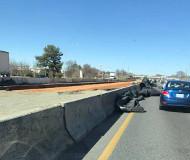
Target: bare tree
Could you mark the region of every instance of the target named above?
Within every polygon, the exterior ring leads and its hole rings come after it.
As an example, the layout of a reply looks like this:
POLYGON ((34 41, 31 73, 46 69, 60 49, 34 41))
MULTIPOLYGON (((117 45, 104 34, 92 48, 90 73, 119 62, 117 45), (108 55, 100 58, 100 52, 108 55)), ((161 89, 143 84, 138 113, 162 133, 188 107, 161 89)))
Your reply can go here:
POLYGON ((117 69, 116 71, 116 75, 119 77, 125 76, 129 74, 124 70, 121 70, 117 69))
POLYGON ((10 60, 9 67, 10 71, 10 75, 14 76, 18 76, 19 75, 18 64, 15 60, 10 60))
POLYGON ((116 72, 116 76, 119 78, 128 78, 133 76, 133 73, 130 73, 122 69, 122 70, 117 69, 116 72))
POLYGON ((66 62, 66 76, 71 78, 75 77, 79 78, 80 74, 80 72, 79 72, 81 68, 81 66, 76 63, 78 62, 70 60, 66 62))
POLYGON ((18 62, 14 60, 11 60, 9 66, 10 64, 10 74, 13 76, 24 76, 22 77, 28 76, 32 77, 33 75, 29 65, 27 63, 23 62, 22 61, 18 62))
POLYGON ((90 66, 89 64, 85 64, 85 66, 84 64, 82 69, 84 78, 93 78, 98 76, 99 70, 95 68, 90 66))
POLYGON ((30 73, 31 73, 30 67, 27 63, 23 62, 19 62, 18 64, 19 66, 20 76, 24 76, 25 77, 30 73))
POLYGON ((184 78, 185 76, 185 72, 181 71, 178 71, 176 74, 176 76, 180 78, 184 78))

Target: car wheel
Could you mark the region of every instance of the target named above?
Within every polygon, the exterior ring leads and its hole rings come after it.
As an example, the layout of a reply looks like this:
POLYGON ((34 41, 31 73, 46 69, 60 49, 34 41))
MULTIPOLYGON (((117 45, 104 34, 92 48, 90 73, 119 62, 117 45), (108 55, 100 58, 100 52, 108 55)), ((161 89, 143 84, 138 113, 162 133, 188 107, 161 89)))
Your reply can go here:
POLYGON ((160 105, 159 104, 159 109, 162 110, 164 110, 164 107, 160 105))

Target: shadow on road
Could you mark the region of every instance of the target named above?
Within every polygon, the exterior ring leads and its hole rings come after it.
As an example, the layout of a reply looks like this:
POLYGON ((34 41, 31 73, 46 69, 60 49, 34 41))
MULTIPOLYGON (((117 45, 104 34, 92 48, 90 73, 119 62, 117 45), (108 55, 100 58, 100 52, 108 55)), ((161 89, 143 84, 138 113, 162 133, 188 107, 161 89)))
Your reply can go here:
POLYGON ((71 148, 70 149, 63 152, 54 160, 80 160, 84 158, 85 156, 91 149, 100 139, 100 138, 106 134, 106 133, 114 124, 120 117, 123 113, 121 112, 117 112, 108 117, 108 119, 100 125, 95 128, 91 133, 80 142, 76 144, 71 148))
POLYGON ((166 108, 163 110, 170 112, 177 112, 186 113, 190 113, 190 108, 185 108, 177 107, 174 107, 170 108, 166 108))

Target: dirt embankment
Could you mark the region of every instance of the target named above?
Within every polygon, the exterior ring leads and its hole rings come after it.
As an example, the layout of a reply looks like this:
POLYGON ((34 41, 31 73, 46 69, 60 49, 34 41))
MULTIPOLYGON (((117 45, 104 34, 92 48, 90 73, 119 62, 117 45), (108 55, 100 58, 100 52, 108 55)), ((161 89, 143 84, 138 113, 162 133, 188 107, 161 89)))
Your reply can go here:
POLYGON ((73 91, 82 91, 99 90, 104 90, 108 89, 121 88, 129 86, 131 86, 134 81, 132 82, 120 82, 112 83, 96 84, 85 85, 75 86, 60 87, 50 88, 34 89, 27 89, 23 91, 25 91, 37 93, 46 92, 56 92, 73 91))

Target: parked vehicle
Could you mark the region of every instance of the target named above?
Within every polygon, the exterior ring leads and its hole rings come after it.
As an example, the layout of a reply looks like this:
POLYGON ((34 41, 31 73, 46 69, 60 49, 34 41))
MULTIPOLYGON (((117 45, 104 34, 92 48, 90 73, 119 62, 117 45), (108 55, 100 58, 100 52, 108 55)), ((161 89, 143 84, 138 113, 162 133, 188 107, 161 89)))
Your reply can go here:
POLYGON ((175 106, 182 107, 190 107, 190 82, 188 81, 171 80, 167 82, 163 90, 162 91, 160 98, 160 104, 159 109, 161 110, 165 108, 166 107, 171 107, 175 106))
POLYGON ((116 79, 116 77, 115 72, 110 72, 110 79, 116 79))
POLYGON ((5 76, 9 76, 9 53, 8 52, 2 51, 0 49, 0 75, 5 76))
POLYGON ((45 75, 36 75, 35 78, 49 78, 45 75))

